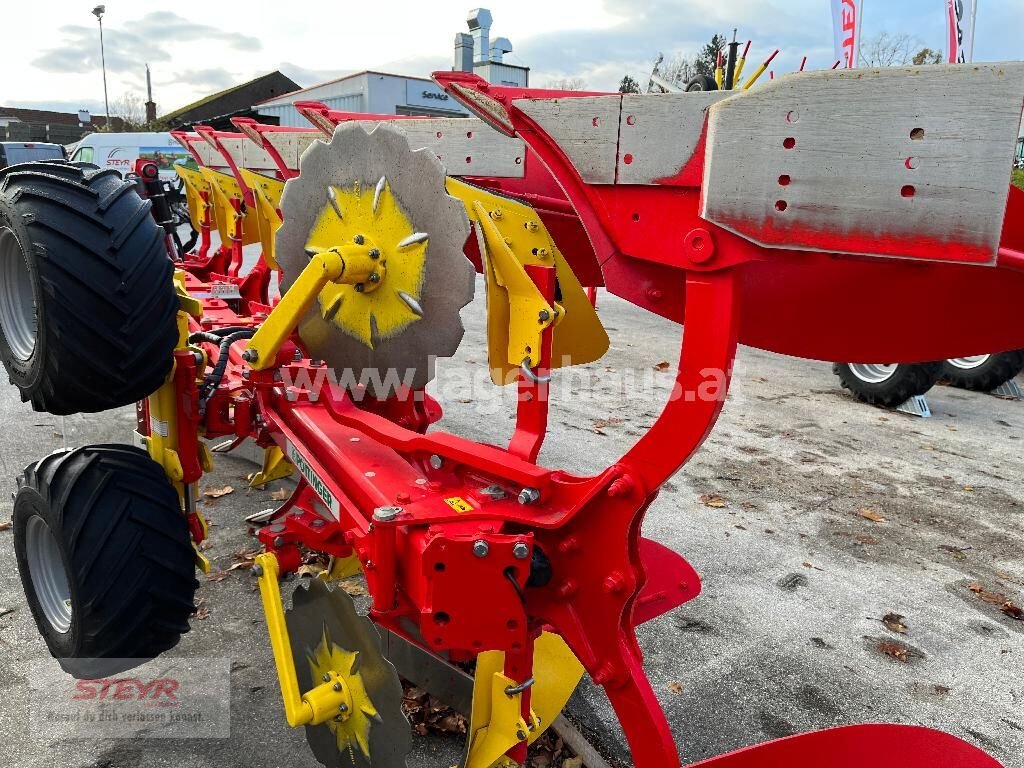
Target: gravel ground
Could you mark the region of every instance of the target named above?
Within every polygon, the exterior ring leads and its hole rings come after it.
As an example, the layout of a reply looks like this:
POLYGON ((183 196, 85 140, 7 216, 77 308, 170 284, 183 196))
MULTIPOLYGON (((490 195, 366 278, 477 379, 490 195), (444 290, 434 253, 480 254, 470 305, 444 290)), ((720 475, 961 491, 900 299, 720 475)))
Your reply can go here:
MULTIPOLYGON (((1024 404, 939 386, 929 396, 934 418, 917 419, 860 405, 841 391, 828 365, 741 349, 733 392, 717 429, 693 461, 670 483, 648 513, 644 533, 686 555, 704 578, 704 593, 693 602, 640 628, 649 674, 672 724, 683 760, 690 762, 783 735, 848 723, 885 721, 922 724, 952 732, 988 750, 1010 768, 1024 768, 1024 688, 1020 674, 1024 648, 1024 622, 1014 620, 968 588, 977 584, 1024 605, 1024 507, 1020 463, 1024 404), (905 634, 894 634, 880 619, 890 612, 904 616, 905 634), (702 504, 705 495, 721 496, 725 507, 702 504), (876 523, 858 514, 867 508, 885 520, 876 523)), ((8 765, 21 767, 132 768, 136 766, 313 767, 302 733, 285 725, 254 579, 240 569, 221 581, 201 580, 204 614, 171 655, 231 658, 231 736, 212 740, 68 740, 28 728, 26 663, 47 655, 24 602, 9 533, 0 534, 0 609, 13 609, 0 618, 0 737, 8 765)), ((568 378, 573 395, 556 401, 542 463, 576 472, 594 471, 615 460, 657 416, 672 377, 654 369, 660 361, 677 359, 678 328, 602 294, 600 313, 613 339, 613 349, 599 364, 555 378, 556 393, 568 378)), ((131 410, 64 419, 30 412, 10 386, 0 388, 0 498, 7 499, 24 464, 64 445, 127 440, 135 418, 131 410)), ((438 388, 449 410, 442 427, 490 443, 507 438, 513 422, 503 400, 456 381, 455 370, 485 376, 481 300, 466 310, 468 333, 456 360, 443 366, 438 388)), ((234 486, 235 492, 206 505, 213 526, 207 552, 219 571, 233 564, 235 552, 252 546, 241 518, 273 504, 268 491, 246 493, 244 478, 253 468, 241 458, 225 457, 203 487, 234 486)), ((601 692, 584 684, 569 710, 614 762, 630 765, 617 725, 601 692)), ((461 742, 440 737, 416 739, 410 766, 443 768, 458 759, 461 742)), ((0 520, 9 517, 10 504, 0 502, 0 520)))

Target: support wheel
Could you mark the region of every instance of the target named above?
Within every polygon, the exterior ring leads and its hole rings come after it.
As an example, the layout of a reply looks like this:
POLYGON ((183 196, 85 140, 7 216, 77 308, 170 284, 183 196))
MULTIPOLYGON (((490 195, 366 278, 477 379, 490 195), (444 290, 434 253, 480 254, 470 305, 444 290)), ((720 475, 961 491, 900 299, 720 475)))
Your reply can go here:
POLYGON ((916 364, 854 364, 838 363, 833 365, 833 372, 839 377, 842 387, 849 390, 858 400, 873 405, 894 408, 914 397, 924 394, 934 386, 942 375, 943 363, 939 362, 916 364))
POLYGON ((176 317, 178 303, 172 280, 173 268, 164 245, 163 231, 150 214, 151 203, 140 198, 131 182, 123 181, 116 171, 65 163, 27 163, 0 171, 0 356, 10 378, 34 409, 59 415, 100 411, 127 405, 148 396, 161 385, 170 371, 177 336, 176 317))
POLYGON ((990 392, 1009 382, 1024 370, 1024 350, 1015 350, 1009 352, 961 358, 953 358, 945 361, 942 377, 951 385, 965 389, 984 392, 990 392))
POLYGON ((145 452, 130 446, 102 445, 55 453, 28 467, 19 481, 13 516, 16 559, 28 605, 49 650, 66 671, 78 678, 96 678, 125 671, 173 647, 189 628, 188 618, 194 611, 195 557, 186 520, 179 506, 178 495, 160 468, 145 452))

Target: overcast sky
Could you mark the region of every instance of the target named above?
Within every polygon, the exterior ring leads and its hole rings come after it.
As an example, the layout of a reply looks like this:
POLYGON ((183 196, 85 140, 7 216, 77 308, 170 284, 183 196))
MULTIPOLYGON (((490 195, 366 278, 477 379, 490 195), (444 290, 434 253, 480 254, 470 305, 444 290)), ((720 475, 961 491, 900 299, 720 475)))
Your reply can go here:
MULTIPOLYGON (((458 0, 372 0, 304 0, 297 2, 182 0, 167 2, 110 0, 104 22, 109 92, 113 103, 129 92, 145 99, 145 63, 152 67, 155 99, 162 113, 276 68, 304 86, 363 68, 422 76, 451 66, 454 33, 464 31, 469 3, 458 0)), ((738 25, 741 39, 753 38, 752 58, 761 59, 777 46, 784 51, 774 65, 777 73, 796 69, 803 54, 810 55, 810 66, 829 67, 833 62, 829 0, 508 0, 494 0, 488 4, 495 19, 491 35, 511 38, 515 50, 506 61, 531 66, 531 85, 541 86, 558 77, 581 77, 591 90, 614 90, 625 72, 643 81, 658 51, 695 53, 715 32, 729 32, 738 25)), ((90 12, 95 3, 67 0, 3 3, 3 41, 0 45, 0 105, 103 112, 103 99, 97 22, 90 12)), ((923 44, 939 50, 945 38, 944 0, 865 0, 865 37, 884 31, 911 34, 923 44)), ((1024 59, 1024 3, 1020 0, 980 0, 976 60, 991 61, 1024 59)))

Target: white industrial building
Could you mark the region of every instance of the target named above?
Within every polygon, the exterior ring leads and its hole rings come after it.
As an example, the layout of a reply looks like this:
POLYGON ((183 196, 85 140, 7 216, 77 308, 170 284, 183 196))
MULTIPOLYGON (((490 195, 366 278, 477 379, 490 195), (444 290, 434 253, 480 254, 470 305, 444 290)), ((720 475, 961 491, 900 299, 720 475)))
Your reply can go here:
MULTIPOLYGON (((277 120, 281 126, 308 127, 308 123, 292 105, 297 101, 311 101, 320 102, 335 110, 366 113, 442 117, 466 117, 468 112, 429 78, 393 74, 375 71, 364 71, 261 102, 253 107, 260 116, 277 120)), ((458 33, 455 38, 453 70, 472 71, 493 84, 528 87, 529 68, 504 63, 504 55, 513 50, 508 38, 498 37, 492 41, 490 35, 492 16, 486 8, 470 11, 467 22, 470 33, 458 33)))

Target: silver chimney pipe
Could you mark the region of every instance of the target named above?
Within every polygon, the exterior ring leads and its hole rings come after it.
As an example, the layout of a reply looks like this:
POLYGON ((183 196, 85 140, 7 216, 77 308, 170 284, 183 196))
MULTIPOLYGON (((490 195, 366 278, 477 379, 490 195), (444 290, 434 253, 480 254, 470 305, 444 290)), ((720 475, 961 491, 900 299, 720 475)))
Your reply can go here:
POLYGON ((493 19, 490 11, 485 8, 478 8, 470 11, 467 20, 468 27, 474 38, 474 61, 478 63, 488 63, 490 52, 489 34, 493 19))
POLYGON ((509 53, 513 51, 513 47, 508 38, 502 37, 497 37, 493 42, 490 49, 490 61, 493 63, 503 63, 503 58, 504 54, 509 53))
POLYGON ((457 33, 455 37, 454 58, 454 62, 453 71, 473 72, 474 47, 474 41, 472 35, 465 33, 457 33))

